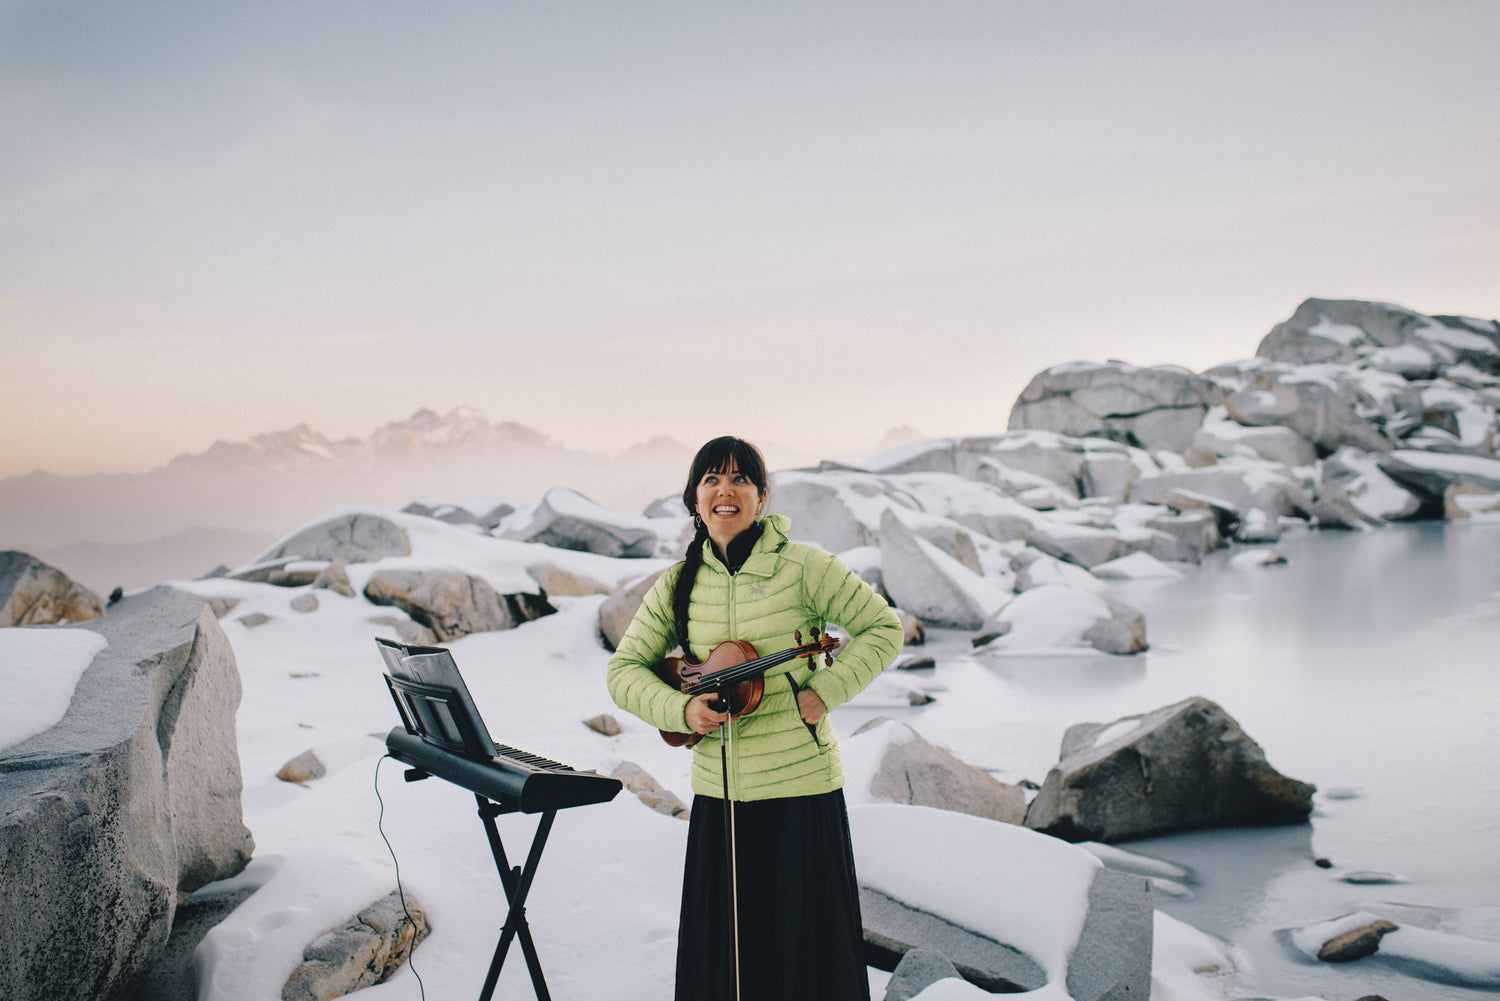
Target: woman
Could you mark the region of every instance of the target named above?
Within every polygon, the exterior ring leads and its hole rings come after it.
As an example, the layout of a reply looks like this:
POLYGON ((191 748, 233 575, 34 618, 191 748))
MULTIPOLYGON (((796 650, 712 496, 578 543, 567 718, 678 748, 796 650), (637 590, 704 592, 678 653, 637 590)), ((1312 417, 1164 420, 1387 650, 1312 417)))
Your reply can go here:
POLYGON ((820 548, 788 541, 789 521, 783 514, 760 515, 768 491, 764 460, 753 444, 723 436, 703 445, 694 459, 682 498, 697 528, 684 561, 665 572, 650 590, 608 665, 607 684, 615 703, 660 730, 702 735, 692 752, 691 782, 695 796, 689 830, 678 947, 676 993, 677 1000, 867 1001, 869 995, 854 867, 843 795, 844 770, 827 711, 850 699, 894 661, 902 645, 902 628, 885 601, 836 557, 820 548), (799 645, 830 624, 837 624, 848 636, 832 665, 811 668, 805 656, 775 667, 764 678, 764 693, 757 709, 732 719, 716 708, 714 694, 689 696, 659 679, 652 668, 679 647, 693 662, 703 662, 721 641, 748 641, 762 657, 799 645), (738 922, 730 922, 723 751, 730 751, 729 778, 738 922), (721 723, 729 737, 721 748, 721 723), (737 950, 739 994, 734 983, 737 950))

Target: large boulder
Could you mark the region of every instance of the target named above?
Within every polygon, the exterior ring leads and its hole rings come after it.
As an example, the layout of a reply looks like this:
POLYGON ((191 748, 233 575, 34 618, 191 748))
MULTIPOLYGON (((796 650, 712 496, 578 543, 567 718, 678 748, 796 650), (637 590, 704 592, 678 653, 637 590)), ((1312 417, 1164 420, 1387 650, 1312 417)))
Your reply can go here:
POLYGON ((676 540, 682 519, 658 519, 609 511, 575 491, 564 488, 554 488, 546 493, 528 521, 505 532, 505 537, 564 549, 589 552, 610 557, 643 558, 657 555, 659 547, 676 540))
POLYGON ((842 471, 812 472, 799 470, 778 472, 772 475, 769 504, 772 511, 787 515, 791 521, 791 530, 796 539, 811 542, 834 553, 874 545, 880 513, 889 505, 883 485, 877 477, 842 471))
POLYGON ((97 595, 73 581, 61 571, 25 553, 12 550, 0 551, 0 627, 53 624, 66 621, 75 622, 91 620, 105 615, 104 604, 97 595))
POLYGON ((411 555, 411 545, 407 532, 390 519, 366 511, 350 511, 309 525, 282 540, 256 560, 257 565, 286 560, 298 560, 353 563, 374 562, 387 557, 411 555))
POLYGON ((1076 437, 1095 436, 1149 449, 1160 448, 1179 453, 1188 450, 1210 407, 1218 401, 1219 390, 1212 382, 1182 367, 1166 365, 1143 368, 1116 361, 1104 363, 1074 362, 1051 367, 1035 376, 1019 396, 1010 414, 1009 429, 1045 429, 1076 437))
POLYGON ((1205 827, 1303 822, 1310 814, 1315 786, 1282 775, 1270 766, 1263 751, 1219 705, 1197 696, 1141 716, 1128 717, 1109 724, 1087 723, 1070 727, 1064 736, 1059 764, 1050 771, 1027 811, 1026 826, 1067 840, 1113 842, 1205 827))
POLYGON ((973 570, 914 533, 892 510, 885 510, 880 523, 880 548, 884 583, 887 591, 898 606, 928 623, 959 628, 977 628, 1005 599, 1004 593, 973 570))
POLYGON ((370 578, 364 590, 365 597, 374 603, 402 608, 415 621, 431 630, 439 642, 450 642, 472 633, 508 629, 556 611, 542 593, 519 593, 500 595, 482 578, 449 569, 427 570, 377 570, 370 578))
POLYGON ((616 649, 648 592, 662 572, 658 571, 643 577, 616 591, 607 597, 601 605, 599 612, 600 634, 606 648, 612 651, 616 649))
POLYGON ((92 630, 108 641, 80 678, 66 713, 55 726, 0 752, 0 942, 0 995, 11 1001, 120 997, 166 946, 178 900, 194 890, 242 871, 251 856, 254 841, 242 822, 235 716, 242 692, 232 649, 208 606, 196 598, 163 586, 119 601, 108 616, 74 628, 92 630))

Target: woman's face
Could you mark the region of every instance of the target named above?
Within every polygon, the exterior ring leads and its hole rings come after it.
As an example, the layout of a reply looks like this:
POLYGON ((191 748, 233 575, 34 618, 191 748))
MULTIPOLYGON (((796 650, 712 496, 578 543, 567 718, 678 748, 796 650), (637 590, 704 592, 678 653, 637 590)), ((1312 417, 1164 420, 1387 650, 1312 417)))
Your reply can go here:
POLYGON ((696 489, 696 512, 705 524, 709 535, 718 550, 723 553, 732 540, 752 524, 764 495, 748 477, 739 471, 731 458, 726 470, 705 472, 696 489))

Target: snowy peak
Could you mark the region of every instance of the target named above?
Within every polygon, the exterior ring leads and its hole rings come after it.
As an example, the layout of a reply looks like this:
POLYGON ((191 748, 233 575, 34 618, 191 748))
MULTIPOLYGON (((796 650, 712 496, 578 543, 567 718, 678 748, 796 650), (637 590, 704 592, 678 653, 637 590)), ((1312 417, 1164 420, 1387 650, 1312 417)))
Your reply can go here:
POLYGON ((557 446, 545 434, 511 421, 492 425, 483 413, 469 406, 460 406, 442 416, 427 408, 420 409, 406 420, 387 424, 376 430, 364 443, 363 451, 379 454, 405 454, 423 450, 474 447, 489 448, 557 446))
POLYGON ((511 421, 493 425, 484 414, 472 407, 460 406, 443 416, 425 407, 404 420, 385 424, 365 438, 350 438, 334 441, 302 422, 287 430, 257 434, 242 442, 217 441, 204 452, 179 455, 168 462, 168 468, 179 471, 209 467, 244 469, 260 467, 278 468, 370 459, 412 458, 440 455, 454 449, 501 450, 519 448, 546 448, 567 451, 542 433, 511 421))
POLYGON ((247 442, 216 441, 203 453, 179 455, 168 462, 168 468, 177 469, 206 463, 236 467, 248 467, 258 465, 296 465, 333 459, 336 445, 303 422, 288 430, 263 433, 254 436, 247 442))

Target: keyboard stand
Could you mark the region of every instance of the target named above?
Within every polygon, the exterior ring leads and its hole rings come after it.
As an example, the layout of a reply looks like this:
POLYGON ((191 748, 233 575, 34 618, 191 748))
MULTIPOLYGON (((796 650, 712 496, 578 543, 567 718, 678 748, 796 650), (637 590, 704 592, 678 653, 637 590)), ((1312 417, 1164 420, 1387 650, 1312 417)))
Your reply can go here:
MULTIPOLYGON (((507 915, 478 1001, 491 1001, 505 959, 512 941, 519 940, 538 1001, 551 1001, 537 952, 525 913, 525 904, 557 811, 553 809, 541 812, 524 867, 511 868, 495 821, 498 816, 519 811, 518 804, 497 802, 475 792, 478 809, 508 904, 507 915)), ((407 782, 430 778, 430 773, 418 768, 409 768, 404 775, 407 782)))
POLYGON ((478 1001, 491 1001, 508 950, 513 940, 519 940, 538 1001, 551 1001, 525 913, 525 901, 537 870, 542 852, 556 814, 556 809, 541 813, 524 868, 510 868, 495 818, 501 814, 515 811, 515 806, 507 807, 476 793, 475 797, 509 906, 506 919, 478 1001))

